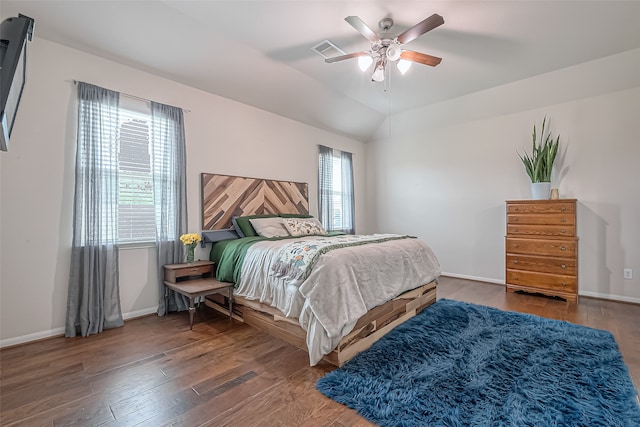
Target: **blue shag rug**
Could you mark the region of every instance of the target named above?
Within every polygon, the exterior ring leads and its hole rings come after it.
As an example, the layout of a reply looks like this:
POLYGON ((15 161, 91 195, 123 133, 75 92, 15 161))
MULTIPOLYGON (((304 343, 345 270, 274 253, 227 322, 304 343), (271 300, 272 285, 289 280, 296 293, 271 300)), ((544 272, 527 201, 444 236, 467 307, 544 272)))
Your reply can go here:
POLYGON ((400 326, 342 367, 328 374, 317 382, 317 389, 330 398, 358 411, 364 418, 383 426, 640 426, 640 409, 634 387, 612 334, 608 332, 550 319, 449 300, 440 300, 400 326))

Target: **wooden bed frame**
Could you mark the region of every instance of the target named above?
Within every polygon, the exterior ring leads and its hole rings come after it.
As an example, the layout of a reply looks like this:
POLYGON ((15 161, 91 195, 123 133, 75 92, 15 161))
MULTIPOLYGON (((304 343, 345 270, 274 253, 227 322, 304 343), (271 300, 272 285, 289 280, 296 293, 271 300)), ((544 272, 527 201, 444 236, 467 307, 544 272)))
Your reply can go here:
MULTIPOLYGON (((436 280, 427 284, 404 293, 394 299, 372 309, 360 318, 351 332, 341 340, 335 350, 322 358, 328 362, 339 367, 348 361, 360 352, 365 350, 382 337, 397 326, 411 318, 436 301, 436 280)), ((300 327, 297 319, 286 318, 278 309, 264 304, 234 295, 233 318, 253 326, 279 338, 307 352, 306 337, 306 331, 300 327)), ((218 294, 207 297, 205 304, 209 307, 228 315, 228 303, 223 295, 218 294)))
MULTIPOLYGON (((306 183, 302 183, 210 174, 202 173, 201 177, 203 230, 223 231, 229 227, 232 215, 246 215, 270 213, 308 213, 308 192, 306 183)), ((372 309, 360 318, 351 332, 341 340, 336 349, 322 358, 335 366, 341 366, 360 352, 365 350, 394 328, 417 314, 436 301, 436 280, 404 293, 394 299, 372 309)), ((277 337, 307 352, 306 331, 299 326, 297 319, 287 318, 276 308, 241 297, 234 296, 232 317, 277 337)), ((206 297, 205 305, 228 315, 228 302, 224 296, 218 294, 206 297)))

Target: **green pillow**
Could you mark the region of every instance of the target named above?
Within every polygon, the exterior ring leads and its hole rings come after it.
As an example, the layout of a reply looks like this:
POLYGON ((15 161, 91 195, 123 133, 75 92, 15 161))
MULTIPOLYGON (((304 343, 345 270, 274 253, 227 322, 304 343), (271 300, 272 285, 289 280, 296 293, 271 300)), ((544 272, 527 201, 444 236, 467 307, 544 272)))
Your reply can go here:
POLYGON ((236 224, 242 233, 243 237, 253 237, 258 236, 254 229, 249 220, 257 218, 264 218, 279 217, 275 214, 263 214, 261 215, 255 215, 236 217, 235 220, 236 224))
POLYGON ((308 214, 296 214, 280 213, 279 216, 283 218, 313 218, 313 216, 308 214))

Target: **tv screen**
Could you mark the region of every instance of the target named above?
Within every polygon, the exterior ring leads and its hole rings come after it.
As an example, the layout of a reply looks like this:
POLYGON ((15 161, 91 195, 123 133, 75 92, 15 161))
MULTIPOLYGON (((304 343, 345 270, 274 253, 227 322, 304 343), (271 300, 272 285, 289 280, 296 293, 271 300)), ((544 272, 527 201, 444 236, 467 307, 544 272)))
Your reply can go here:
POLYGON ((34 20, 26 16, 20 14, 19 17, 6 18, 0 25, 0 150, 7 151, 9 141, 24 87, 26 78, 27 42, 31 40, 33 32, 34 20))

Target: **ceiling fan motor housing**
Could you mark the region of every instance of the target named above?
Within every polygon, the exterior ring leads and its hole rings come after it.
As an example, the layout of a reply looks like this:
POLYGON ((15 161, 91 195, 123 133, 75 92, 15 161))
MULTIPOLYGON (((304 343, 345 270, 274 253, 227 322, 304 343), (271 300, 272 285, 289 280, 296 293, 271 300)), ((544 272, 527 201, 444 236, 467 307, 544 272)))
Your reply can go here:
POLYGON ((389 31, 393 25, 394 23, 393 19, 389 17, 385 18, 384 18, 379 21, 379 27, 385 32, 389 31))

